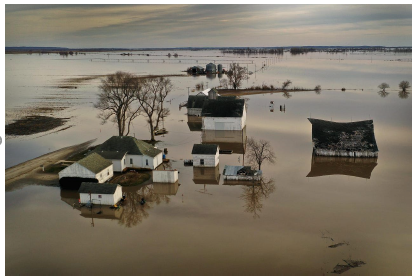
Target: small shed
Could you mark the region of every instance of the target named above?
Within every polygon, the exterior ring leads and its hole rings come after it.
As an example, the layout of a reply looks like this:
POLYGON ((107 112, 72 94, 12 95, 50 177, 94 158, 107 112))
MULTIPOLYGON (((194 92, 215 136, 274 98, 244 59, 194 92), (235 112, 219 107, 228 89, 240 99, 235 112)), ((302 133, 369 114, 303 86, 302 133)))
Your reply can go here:
POLYGON ((223 171, 223 175, 225 176, 224 180, 244 180, 244 181, 248 180, 252 181, 253 180, 259 180, 261 179, 262 171, 260 170, 254 170, 249 166, 235 166, 225 165, 225 167, 223 171))
POLYGON ((378 157, 378 149, 374 133, 373 120, 368 120, 353 122, 348 122, 344 123, 328 121, 317 119, 308 118, 308 119, 312 125, 313 154, 319 156, 329 156, 352 157, 378 157))
POLYGON ((160 183, 175 183, 177 180, 178 182, 178 171, 176 170, 153 170, 152 174, 153 176, 153 182, 160 183))
POLYGON ((246 123, 246 107, 244 99, 240 99, 228 98, 221 97, 216 99, 209 99, 205 101, 201 112, 202 116, 202 128, 206 130, 241 130, 245 127, 246 123))
POLYGON ((80 203, 87 203, 107 205, 113 205, 117 203, 121 200, 122 196, 122 187, 117 184, 103 184, 87 182, 83 182, 80 187, 78 191, 80 195, 80 203))
POLYGON ((192 151, 193 159, 193 166, 196 167, 200 166, 201 167, 214 167, 218 165, 219 163, 219 146, 215 144, 194 144, 192 151))
POLYGON ((107 160, 95 152, 90 154, 82 159, 76 162, 59 172, 59 181, 62 186, 69 186, 72 184, 77 187, 79 187, 80 182, 96 182, 100 183, 104 182, 113 177, 113 165, 111 161, 107 160))

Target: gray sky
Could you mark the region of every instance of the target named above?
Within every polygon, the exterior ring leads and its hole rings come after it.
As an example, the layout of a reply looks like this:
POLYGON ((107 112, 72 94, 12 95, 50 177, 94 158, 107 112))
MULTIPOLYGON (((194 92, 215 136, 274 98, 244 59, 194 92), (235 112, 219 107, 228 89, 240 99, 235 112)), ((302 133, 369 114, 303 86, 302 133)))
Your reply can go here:
POLYGON ((235 46, 264 47, 299 45, 367 45, 402 46, 412 46, 412 5, 6 5, 5 14, 5 46, 44 46, 67 47, 119 47, 134 48, 157 47, 218 47, 235 46))

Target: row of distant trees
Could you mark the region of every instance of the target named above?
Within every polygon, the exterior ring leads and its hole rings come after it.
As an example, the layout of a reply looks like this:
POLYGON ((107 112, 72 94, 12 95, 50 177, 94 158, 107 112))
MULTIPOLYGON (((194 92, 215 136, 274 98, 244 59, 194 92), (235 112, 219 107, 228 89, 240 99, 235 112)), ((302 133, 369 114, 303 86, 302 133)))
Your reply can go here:
POLYGON ((135 75, 124 72, 118 72, 108 76, 103 80, 99 88, 98 101, 94 105, 100 112, 98 116, 102 121, 103 124, 110 120, 117 125, 119 136, 129 135, 131 123, 139 116, 143 116, 146 118, 150 128, 151 140, 154 141, 154 131, 159 125, 163 118, 168 116, 170 112, 168 108, 164 108, 163 103, 173 87, 170 79, 162 77, 152 78, 147 78, 143 79, 135 75))
MULTIPOLYGON (((406 92, 407 92, 407 91, 410 87, 410 83, 407 81, 401 81, 399 84, 399 89, 400 87, 401 91, 406 92)), ((382 83, 377 87, 382 90, 380 91, 386 92, 386 89, 390 88, 389 84, 385 83, 382 83)))

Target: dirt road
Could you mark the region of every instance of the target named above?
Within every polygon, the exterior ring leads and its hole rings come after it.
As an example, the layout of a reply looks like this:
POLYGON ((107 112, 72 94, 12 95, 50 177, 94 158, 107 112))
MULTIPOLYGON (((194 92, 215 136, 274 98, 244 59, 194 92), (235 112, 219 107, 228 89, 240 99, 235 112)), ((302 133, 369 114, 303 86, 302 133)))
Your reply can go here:
POLYGON ((63 160, 74 154, 78 153, 88 148, 96 139, 94 139, 83 143, 76 145, 64 148, 58 150, 41 156, 9 168, 5 170, 5 184, 6 190, 10 190, 11 185, 23 179, 41 179, 45 180, 56 179, 57 174, 43 174, 41 165, 46 166, 52 164, 60 160, 63 160))

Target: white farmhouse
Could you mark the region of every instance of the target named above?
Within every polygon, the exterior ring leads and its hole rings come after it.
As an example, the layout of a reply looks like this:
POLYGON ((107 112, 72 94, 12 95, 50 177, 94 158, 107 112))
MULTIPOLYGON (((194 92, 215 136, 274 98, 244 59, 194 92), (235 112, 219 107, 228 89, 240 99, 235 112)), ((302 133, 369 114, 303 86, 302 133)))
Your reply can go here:
POLYGON ((76 162, 59 172, 59 181, 62 186, 79 186, 79 182, 93 182, 102 183, 113 177, 113 165, 111 161, 107 160, 101 156, 96 153, 93 153, 76 162))
POLYGON ((196 167, 216 167, 219 163, 219 146, 215 144, 194 144, 192 151, 193 159, 193 166, 196 167))
POLYGON ((121 172, 129 168, 133 169, 138 168, 150 169, 152 170, 157 168, 162 162, 162 151, 155 148, 151 145, 143 141, 137 139, 131 136, 113 136, 102 144, 95 148, 94 152, 99 154, 106 159, 111 160, 114 166, 114 172, 121 172))
POLYGON ((205 101, 203 106, 202 113, 202 129, 207 130, 242 130, 246 125, 246 105, 244 99, 238 99, 226 98, 222 97, 217 99, 209 99, 205 101))
POLYGON ((113 205, 117 203, 121 200, 122 196, 122 187, 117 184, 102 184, 87 182, 83 182, 80 187, 78 191, 80 195, 80 202, 85 204, 87 203, 107 205, 113 205))

